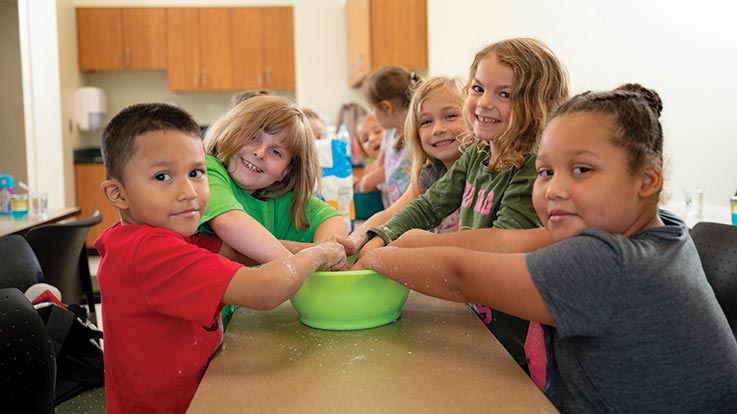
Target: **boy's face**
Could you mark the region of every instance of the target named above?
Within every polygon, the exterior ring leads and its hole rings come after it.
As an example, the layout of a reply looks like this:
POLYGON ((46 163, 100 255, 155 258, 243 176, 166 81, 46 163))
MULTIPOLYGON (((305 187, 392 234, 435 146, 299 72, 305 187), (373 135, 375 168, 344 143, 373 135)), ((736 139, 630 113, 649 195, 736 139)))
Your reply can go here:
POLYGON ((632 173, 629 168, 629 158, 625 150, 613 144, 611 138, 613 124, 610 118, 604 115, 588 113, 575 113, 555 118, 545 130, 542 136, 536 163, 537 175, 533 192, 533 204, 544 225, 556 241, 573 237, 583 229, 591 227, 606 231, 611 234, 623 234, 628 236, 640 230, 636 225, 647 211, 643 191, 650 191, 647 186, 648 176, 643 172, 632 173))
POLYGON ((135 149, 124 170, 124 183, 119 183, 120 199, 116 205, 119 209, 124 223, 133 224, 143 224, 166 228, 186 237, 192 235, 196 229, 209 199, 209 188, 206 174, 205 155, 202 142, 196 138, 181 132, 165 130, 147 132, 135 138, 135 149))

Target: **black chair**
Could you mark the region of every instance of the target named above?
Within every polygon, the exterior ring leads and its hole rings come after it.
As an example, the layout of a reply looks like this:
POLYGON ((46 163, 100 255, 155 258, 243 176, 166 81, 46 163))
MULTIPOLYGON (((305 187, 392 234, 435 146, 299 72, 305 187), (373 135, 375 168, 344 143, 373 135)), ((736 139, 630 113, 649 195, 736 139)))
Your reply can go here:
POLYGON ((717 299, 725 314, 735 336, 737 336, 737 226, 710 222, 699 222, 691 229, 690 233, 699 254, 705 274, 715 293, 717 299))
POLYGON ((21 235, 9 235, 0 237, 0 289, 13 287, 25 292, 30 286, 43 281, 43 276, 42 269, 33 250, 27 241, 21 235))
POLYGON ((0 405, 3 413, 40 413, 49 414, 54 412, 54 404, 56 369, 53 346, 45 324, 27 298, 16 288, 0 289, 0 343, 0 384, 0 405))
POLYGON ((27 232, 24 236, 31 246, 37 257, 44 275, 44 281, 58 288, 62 295, 62 301, 66 304, 87 304, 90 314, 90 320, 96 323, 95 303, 85 241, 90 228, 100 223, 103 218, 98 210, 91 217, 84 219, 62 223, 54 223, 33 228, 27 232))

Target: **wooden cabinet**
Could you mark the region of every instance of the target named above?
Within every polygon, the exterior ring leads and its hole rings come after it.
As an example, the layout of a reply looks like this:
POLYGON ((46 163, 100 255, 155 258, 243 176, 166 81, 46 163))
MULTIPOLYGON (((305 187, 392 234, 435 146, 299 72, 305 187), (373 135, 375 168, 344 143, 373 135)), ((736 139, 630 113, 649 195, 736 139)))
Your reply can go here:
POLYGON ((347 76, 349 85, 358 86, 369 71, 388 65, 400 65, 412 69, 426 69, 428 65, 427 38, 427 9, 426 0, 347 0, 346 5, 347 76))
POLYGON ((100 189, 100 185, 105 179, 104 167, 102 163, 78 163, 74 165, 75 181, 75 189, 77 204, 81 209, 80 217, 90 217, 95 210, 99 210, 103 217, 103 221, 98 225, 91 228, 86 241, 87 248, 91 248, 93 243, 100 234, 107 228, 121 219, 116 209, 106 202, 100 189))
POLYGON ((176 91, 216 91, 258 88, 281 89, 294 89, 294 43, 292 7, 245 7, 241 8, 171 8, 167 10, 168 22, 167 32, 169 71, 169 89, 176 91))
POLYGON ((126 70, 163 70, 167 68, 166 21, 166 13, 164 8, 77 8, 76 12, 77 16, 77 31, 79 66, 82 71, 126 70))

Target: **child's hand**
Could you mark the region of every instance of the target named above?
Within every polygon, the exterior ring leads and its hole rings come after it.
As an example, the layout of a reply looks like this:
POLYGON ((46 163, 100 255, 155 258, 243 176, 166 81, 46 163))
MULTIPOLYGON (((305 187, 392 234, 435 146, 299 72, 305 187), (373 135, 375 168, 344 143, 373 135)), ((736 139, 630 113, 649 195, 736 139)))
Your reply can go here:
POLYGON ((368 252, 377 248, 383 247, 385 246, 384 242, 379 236, 373 238, 364 244, 362 249, 361 250, 359 255, 359 259, 364 257, 368 252))
POLYGON ((330 241, 326 241, 319 244, 317 247, 321 249, 322 255, 322 264, 319 268, 319 270, 342 270, 347 268, 347 261, 346 252, 344 246, 338 243, 330 241))

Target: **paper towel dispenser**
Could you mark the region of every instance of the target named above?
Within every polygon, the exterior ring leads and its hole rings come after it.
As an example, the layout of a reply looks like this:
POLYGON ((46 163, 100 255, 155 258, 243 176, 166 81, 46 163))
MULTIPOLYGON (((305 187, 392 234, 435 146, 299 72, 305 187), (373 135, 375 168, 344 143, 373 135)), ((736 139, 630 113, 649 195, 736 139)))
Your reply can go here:
POLYGON ((75 90, 75 112, 76 122, 79 130, 84 131, 96 130, 104 127, 107 113, 105 92, 101 89, 96 87, 83 87, 75 90))

